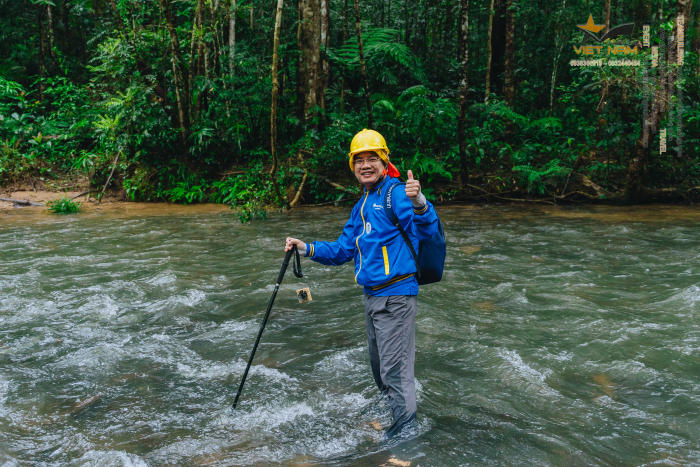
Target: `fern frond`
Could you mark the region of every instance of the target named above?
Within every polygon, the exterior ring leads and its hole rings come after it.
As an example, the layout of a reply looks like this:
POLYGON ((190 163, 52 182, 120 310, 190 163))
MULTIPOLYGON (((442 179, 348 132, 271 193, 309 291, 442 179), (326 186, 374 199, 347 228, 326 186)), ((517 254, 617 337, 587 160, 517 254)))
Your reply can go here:
MULTIPOLYGON (((386 28, 368 28, 363 34, 362 38, 365 57, 369 67, 377 70, 376 74, 384 82, 389 84, 399 79, 389 70, 390 66, 399 66, 419 81, 423 81, 425 74, 419 59, 410 48, 400 41, 400 32, 394 29, 386 28)), ((351 37, 339 47, 326 49, 325 54, 332 63, 350 72, 356 72, 360 65, 357 38, 351 37)))
POLYGON ((528 192, 536 191, 540 194, 544 194, 546 190, 546 186, 548 181, 565 178, 571 172, 570 168, 562 166, 560 159, 556 158, 539 168, 528 165, 517 165, 513 166, 512 171, 522 180, 527 183, 527 188, 528 192))

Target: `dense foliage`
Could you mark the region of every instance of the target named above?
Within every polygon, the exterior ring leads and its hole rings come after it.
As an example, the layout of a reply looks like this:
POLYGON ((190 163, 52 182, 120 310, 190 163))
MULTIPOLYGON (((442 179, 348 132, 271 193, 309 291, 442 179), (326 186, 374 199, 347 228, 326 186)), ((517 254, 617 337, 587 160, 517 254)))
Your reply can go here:
MULTIPOLYGON (((302 71, 308 56, 299 21, 301 1, 284 3, 279 50, 276 162, 270 149, 270 66, 273 54, 274 4, 251 0, 0 0, 0 185, 83 174, 95 188, 104 184, 113 171, 110 186, 132 200, 167 200, 184 203, 221 202, 242 208, 242 219, 257 215, 259 205, 288 205, 305 179, 302 196, 306 204, 352 200, 358 191, 347 165, 347 150, 352 134, 369 125, 354 12, 346 0, 329 0, 327 42, 319 49, 324 69, 317 106, 303 107, 310 92, 302 71)), ((359 12, 362 19, 362 42, 374 126, 387 137, 393 162, 403 171, 410 168, 421 177, 427 195, 436 201, 529 198, 561 200, 613 198, 624 191, 634 173, 645 112, 649 112, 659 88, 656 69, 640 66, 571 67, 569 61, 577 58, 574 47, 594 42, 575 27, 592 14, 597 23, 603 23, 607 3, 611 8, 611 25, 635 22, 634 34, 606 41, 605 45, 640 42, 642 24, 650 24, 651 42, 663 51, 673 33, 679 1, 663 0, 658 8, 645 1, 580 0, 564 2, 497 0, 491 12, 489 2, 361 0, 359 12), (460 155, 458 125, 460 115, 459 86, 462 70, 459 42, 459 12, 468 4, 468 87, 465 122, 466 155, 460 155), (513 61, 506 60, 506 16, 514 23, 513 61), (492 46, 490 98, 485 102, 488 43, 492 46), (508 72, 513 75, 514 99, 507 98, 508 72)), ((667 129, 667 152, 659 152, 659 128, 654 128, 644 152, 642 179, 645 195, 633 199, 693 199, 700 196, 700 110, 697 45, 699 5, 694 5, 685 28, 685 64, 677 72, 658 126, 667 129)), ((640 44, 638 58, 647 65, 651 51, 640 44)))

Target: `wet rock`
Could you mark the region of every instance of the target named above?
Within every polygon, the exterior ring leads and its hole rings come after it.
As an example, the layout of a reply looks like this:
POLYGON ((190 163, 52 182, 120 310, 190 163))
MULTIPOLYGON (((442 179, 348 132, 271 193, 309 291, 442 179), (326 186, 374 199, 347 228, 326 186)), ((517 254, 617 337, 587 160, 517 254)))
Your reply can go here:
POLYGON ((602 390, 606 395, 612 399, 614 398, 614 392, 613 385, 611 381, 606 374, 598 374, 593 376, 593 381, 600 386, 602 390))
POLYGON ((410 461, 406 461, 396 458, 393 457, 388 459, 388 461, 382 466, 391 467, 408 467, 412 464, 411 463, 410 461))
POLYGON ((130 383, 144 378, 146 376, 141 373, 124 373, 113 377, 108 381, 112 384, 119 384, 130 383))
POLYGON ((479 301, 481 302, 476 302, 474 303, 474 307, 482 311, 486 311, 490 312, 495 310, 495 305, 493 301, 479 301))
POLYGON ((84 411, 96 403, 100 400, 100 396, 101 395, 97 394, 76 403, 71 409, 71 415, 76 416, 84 411))
POLYGON ((374 421, 369 422, 370 425, 374 430, 381 431, 383 430, 382 426, 380 422, 376 420, 372 420, 374 421))
POLYGON ((465 245, 460 247, 460 250, 465 253, 471 255, 481 250, 481 246, 471 245, 465 245))
POLYGON ((315 465, 317 464, 313 461, 315 460, 309 456, 305 455, 300 455, 295 458, 291 461, 289 465, 295 467, 310 467, 315 465))
POLYGON ((279 361, 275 360, 270 357, 266 357, 262 359, 262 363, 265 367, 270 368, 278 369, 282 367, 281 363, 279 361))

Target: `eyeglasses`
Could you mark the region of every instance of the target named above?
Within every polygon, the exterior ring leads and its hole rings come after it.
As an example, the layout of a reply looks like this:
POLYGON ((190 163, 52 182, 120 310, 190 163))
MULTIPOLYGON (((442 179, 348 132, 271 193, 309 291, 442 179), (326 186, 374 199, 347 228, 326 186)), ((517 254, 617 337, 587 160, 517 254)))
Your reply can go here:
POLYGON ((372 157, 364 158, 354 158, 353 161, 354 166, 359 167, 363 165, 365 163, 374 164, 381 160, 380 158, 375 156, 370 156, 372 157))

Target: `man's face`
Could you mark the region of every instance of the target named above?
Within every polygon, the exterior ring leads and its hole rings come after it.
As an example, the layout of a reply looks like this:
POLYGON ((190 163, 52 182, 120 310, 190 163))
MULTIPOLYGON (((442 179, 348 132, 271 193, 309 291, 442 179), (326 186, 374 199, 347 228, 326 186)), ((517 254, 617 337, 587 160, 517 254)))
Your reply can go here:
POLYGON ((385 167, 380 157, 375 152, 364 152, 355 155, 353 159, 354 173, 359 183, 369 189, 379 180, 383 173, 385 167))

